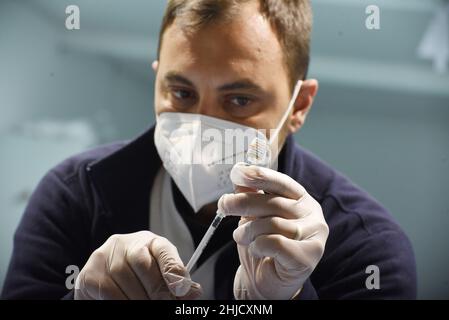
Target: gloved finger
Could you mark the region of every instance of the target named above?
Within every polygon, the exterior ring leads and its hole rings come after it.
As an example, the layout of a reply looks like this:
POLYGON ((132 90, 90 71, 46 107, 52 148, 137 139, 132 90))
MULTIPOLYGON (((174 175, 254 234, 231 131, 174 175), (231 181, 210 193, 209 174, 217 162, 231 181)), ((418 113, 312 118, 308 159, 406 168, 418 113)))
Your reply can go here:
POLYGON ((256 217, 279 216, 288 219, 295 219, 307 216, 312 212, 312 207, 303 204, 302 202, 306 197, 302 198, 299 200, 294 200, 280 196, 271 194, 249 193, 239 193, 237 194, 225 194, 218 200, 218 210, 226 215, 230 215, 250 217, 256 217))
POLYGON ((238 226, 240 226, 251 221, 255 220, 257 218, 250 217, 246 217, 242 216, 241 218, 240 216, 240 219, 238 223, 238 226))
POLYGON ((178 296, 178 300, 193 300, 197 299, 202 295, 203 291, 201 287, 198 283, 194 282, 192 282, 192 285, 190 290, 185 296, 179 297, 178 296))
POLYGON ((249 291, 257 291, 258 294, 257 289, 253 290, 258 287, 253 285, 252 285, 250 280, 243 266, 241 264, 237 270, 234 279, 233 289, 235 300, 249 300, 250 298, 257 299, 262 299, 260 294, 257 296, 251 295, 249 291))
POLYGON ((244 249, 240 246, 238 246, 239 254, 245 252, 245 256, 248 256, 244 263, 242 262, 237 271, 234 278, 234 294, 237 299, 255 299, 257 300, 270 298, 273 299, 285 299, 286 291, 291 284, 296 284, 298 279, 291 279, 291 281, 283 282, 279 275, 276 272, 276 267, 273 258, 265 257, 262 259, 255 258, 246 252, 249 250, 244 249))
POLYGON ((150 252, 157 262, 161 273, 171 293, 176 296, 179 297, 185 296, 190 290, 192 285, 192 281, 180 257, 176 247, 169 241, 165 238, 161 237, 155 237, 150 244, 150 252))
POLYGON ((255 189, 242 186, 235 185, 234 188, 234 193, 255 193, 260 192, 258 193, 263 193, 263 191, 260 191, 255 189))
MULTIPOLYGON (((150 254, 150 250, 148 248, 152 238, 142 239, 142 243, 136 243, 129 247, 126 253, 126 261, 134 272, 142 285, 149 299, 161 299, 161 295, 159 291, 165 286, 165 282, 162 278, 161 272, 159 271, 159 267, 155 258, 150 254)), ((168 293, 166 298, 170 297, 168 293)))
POLYGON ((248 166, 243 164, 237 163, 232 169, 230 173, 231 181, 236 185, 264 191, 268 193, 275 194, 292 199, 297 200, 307 193, 304 187, 302 186, 296 181, 289 176, 271 169, 252 165, 248 166))
POLYGON ((95 282, 89 283, 91 282, 86 281, 86 274, 83 269, 76 279, 74 296, 75 300, 95 300, 95 293, 98 291, 97 288, 98 287, 97 282, 98 278, 97 277, 93 278, 95 282))
POLYGON ((127 297, 120 288, 109 275, 105 269, 108 262, 108 247, 112 241, 108 241, 101 247, 92 253, 83 269, 81 271, 76 281, 76 286, 75 295, 76 299, 103 299, 126 300, 127 297))
POLYGON ((149 298, 141 282, 130 266, 126 258, 127 254, 126 244, 123 240, 116 238, 112 248, 110 251, 109 257, 107 261, 107 271, 109 275, 121 289, 128 299, 137 300, 147 300, 149 298))
POLYGON ((193 282, 188 276, 182 276, 169 272, 164 275, 164 279, 166 279, 168 287, 175 297, 179 298, 183 298, 187 296, 194 296, 197 294, 201 294, 202 292, 201 286, 197 283, 193 282), (183 288, 187 288, 187 293, 184 293, 183 288))
POLYGON ((89 289, 90 295, 94 296, 96 300, 126 300, 128 299, 119 286, 115 282, 111 277, 105 275, 97 280, 97 287, 89 289))
POLYGON ((325 235, 319 238, 325 241, 327 237, 328 229, 327 225, 315 217, 311 216, 306 216, 308 217, 293 220, 276 217, 259 218, 241 225, 234 230, 233 237, 236 242, 241 245, 247 246, 258 237, 262 235, 278 234, 290 239, 298 241, 314 237, 318 237, 321 232, 325 235))
POLYGON ((258 237, 249 245, 248 250, 250 254, 257 258, 271 257, 277 261, 280 265, 291 273, 294 271, 299 274, 306 273, 313 270, 320 259, 324 251, 324 243, 316 239, 308 239, 300 241, 289 239, 281 235, 263 235, 258 237))
POLYGON ((251 221, 240 226, 234 230, 233 235, 234 240, 240 245, 247 246, 259 236, 263 235, 276 234, 282 235, 287 238, 294 239, 299 236, 299 232, 297 220, 290 220, 278 217, 265 217, 267 218, 262 218, 251 221))

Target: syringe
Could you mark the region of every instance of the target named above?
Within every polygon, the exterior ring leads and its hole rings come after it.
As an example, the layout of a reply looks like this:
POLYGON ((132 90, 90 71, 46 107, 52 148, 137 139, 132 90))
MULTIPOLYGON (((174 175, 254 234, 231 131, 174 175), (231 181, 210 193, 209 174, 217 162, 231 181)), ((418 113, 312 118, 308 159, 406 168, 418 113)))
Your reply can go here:
MULTIPOLYGON (((214 219, 200 242, 189 261, 186 267, 188 272, 190 273, 192 269, 197 262, 203 251, 220 223, 225 216, 226 215, 218 211, 214 219)), ((247 155, 247 159, 246 163, 249 164, 259 165, 266 162, 268 147, 266 139, 262 139, 257 137, 252 140, 252 141, 248 148, 247 155)))
POLYGON ((216 215, 214 219, 197 247, 189 261, 186 267, 188 272, 190 273, 193 267, 196 263, 201 255, 204 249, 213 235, 216 229, 222 220, 225 216, 224 214, 217 211, 216 215))

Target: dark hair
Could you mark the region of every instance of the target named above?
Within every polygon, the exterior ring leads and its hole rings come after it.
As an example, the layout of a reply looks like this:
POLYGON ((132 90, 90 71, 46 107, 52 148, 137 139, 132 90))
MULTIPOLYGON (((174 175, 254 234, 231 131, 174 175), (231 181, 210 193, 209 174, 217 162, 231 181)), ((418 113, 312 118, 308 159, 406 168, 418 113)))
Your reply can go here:
MULTIPOLYGON (((253 1, 259 1, 261 13, 269 20, 276 33, 284 52, 285 61, 292 87, 298 79, 305 79, 307 73, 310 57, 310 41, 312 25, 312 10, 309 0, 252 0, 253 1)), ((163 18, 159 36, 158 59, 162 42, 162 38, 165 31, 173 22, 176 19, 182 19, 182 27, 194 30, 202 27, 218 19, 231 19, 233 15, 237 12, 239 6, 251 0, 168 0, 166 10, 163 18)))

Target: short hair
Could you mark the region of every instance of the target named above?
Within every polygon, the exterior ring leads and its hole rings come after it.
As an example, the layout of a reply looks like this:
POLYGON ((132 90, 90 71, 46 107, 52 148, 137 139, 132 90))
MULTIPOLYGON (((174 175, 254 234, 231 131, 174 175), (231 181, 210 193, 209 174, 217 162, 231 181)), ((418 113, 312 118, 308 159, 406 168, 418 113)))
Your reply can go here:
MULTIPOLYGON (((259 1, 261 13, 266 17, 271 24, 284 51, 284 61, 286 65, 290 82, 292 88, 297 80, 306 78, 310 57, 310 43, 312 24, 312 12, 311 5, 309 0, 252 0, 253 1, 259 1)), ((182 27, 187 29, 196 30, 210 23, 219 19, 231 19, 234 14, 239 11, 239 6, 251 0, 168 0, 159 35, 158 60, 162 44, 162 38, 165 31, 176 19, 182 19, 182 27)))

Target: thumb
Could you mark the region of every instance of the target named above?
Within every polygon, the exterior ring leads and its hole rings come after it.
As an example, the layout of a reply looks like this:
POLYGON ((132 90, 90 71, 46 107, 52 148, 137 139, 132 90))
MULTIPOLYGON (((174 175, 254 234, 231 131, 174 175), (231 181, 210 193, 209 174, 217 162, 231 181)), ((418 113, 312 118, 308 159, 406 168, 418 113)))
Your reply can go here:
MULTIPOLYGON (((155 237, 150 245, 150 252, 157 262, 162 276, 168 288, 173 295, 177 297, 182 297, 188 294, 191 290, 194 283, 191 279, 180 257, 176 247, 168 240, 162 237, 155 237)), ((199 285, 195 283, 194 287, 198 292, 198 288, 201 289, 199 285)))
POLYGON ((202 293, 202 289, 200 285, 196 282, 192 281, 189 275, 183 276, 174 273, 168 272, 162 275, 166 283, 168 288, 173 295, 177 297, 190 300, 191 299, 195 299, 199 297, 202 293))
POLYGON ((230 173, 230 178, 233 184, 235 193, 254 193, 258 192, 261 193, 263 192, 253 188, 244 185, 245 183, 245 179, 248 179, 245 174, 244 171, 248 166, 244 163, 238 163, 233 166, 233 167, 230 173))

